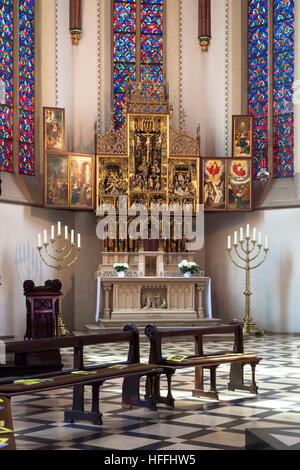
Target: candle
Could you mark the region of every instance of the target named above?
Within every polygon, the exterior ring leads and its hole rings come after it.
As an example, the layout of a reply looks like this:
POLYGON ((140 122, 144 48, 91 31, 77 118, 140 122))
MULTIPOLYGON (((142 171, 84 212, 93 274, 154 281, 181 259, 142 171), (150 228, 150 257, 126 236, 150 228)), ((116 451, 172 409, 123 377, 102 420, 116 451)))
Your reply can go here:
POLYGON ((246 231, 246 238, 249 239, 250 237, 250 226, 251 225, 247 224, 246 231))
POLYGON ((69 227, 65 226, 65 240, 69 239, 68 238, 68 228, 69 227))
POLYGON ((58 231, 57 235, 60 236, 61 236, 61 222, 58 222, 58 231))
POLYGON ((234 245, 237 246, 238 244, 238 233, 236 230, 234 233, 234 245))
POLYGON ((268 249, 268 236, 265 236, 265 249, 268 249))
POLYGON ((77 236, 77 248, 79 248, 80 250, 81 246, 81 237, 79 233, 77 236))
POLYGON ((44 230, 44 244, 47 244, 47 230, 44 230))
POLYGON ((240 241, 243 242, 244 241, 243 228, 240 228, 240 241))
POLYGON ((232 249, 231 248, 231 236, 228 236, 228 250, 232 249))
POLYGON ((256 233, 257 229, 255 227, 253 230, 253 241, 256 242, 256 233))
POLYGON ((42 247, 42 240, 41 233, 39 233, 38 236, 38 246, 39 248, 42 247))
POLYGON ((55 236, 55 227, 53 226, 51 226, 51 240, 54 240, 55 236))
POLYGON ((262 236, 261 232, 259 232, 258 237, 258 245, 261 246, 262 244, 262 236))
POLYGON ((75 231, 73 230, 71 230, 71 244, 74 244, 75 238, 75 231))

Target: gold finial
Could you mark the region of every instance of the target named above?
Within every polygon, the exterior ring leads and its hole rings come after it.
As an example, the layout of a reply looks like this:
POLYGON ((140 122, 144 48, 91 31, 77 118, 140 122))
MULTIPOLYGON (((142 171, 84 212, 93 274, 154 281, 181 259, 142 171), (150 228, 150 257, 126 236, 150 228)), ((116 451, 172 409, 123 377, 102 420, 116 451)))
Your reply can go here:
POLYGON ((81 30, 77 29, 72 29, 71 31, 70 29, 70 34, 73 46, 77 46, 81 37, 81 30))
POLYGON ((210 45, 210 37, 206 36, 202 36, 200 37, 199 38, 200 45, 201 47, 203 52, 206 53, 208 52, 208 49, 210 45))

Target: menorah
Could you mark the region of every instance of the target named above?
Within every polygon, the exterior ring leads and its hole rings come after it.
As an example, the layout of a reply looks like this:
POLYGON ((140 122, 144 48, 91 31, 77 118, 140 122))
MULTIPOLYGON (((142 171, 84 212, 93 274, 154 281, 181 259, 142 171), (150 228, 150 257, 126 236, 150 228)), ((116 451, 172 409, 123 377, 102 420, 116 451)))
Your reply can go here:
POLYGON ((246 271, 246 288, 244 293, 245 297, 245 314, 243 331, 246 333, 262 334, 262 330, 257 329, 256 325, 251 316, 251 307, 250 300, 252 293, 250 289, 250 272, 259 267, 264 263, 267 257, 269 249, 268 246, 268 238, 266 235, 265 240, 264 255, 262 260, 258 261, 262 251, 263 246, 261 233, 258 234, 258 241, 256 238, 256 228, 253 229, 253 236, 251 241, 250 232, 250 225, 247 225, 246 234, 245 238, 243 228, 240 228, 240 239, 238 242, 238 232, 234 231, 234 242, 233 244, 235 252, 238 258, 238 262, 234 260, 232 255, 231 240, 231 236, 228 236, 228 244, 227 249, 229 257, 235 266, 246 271), (238 264, 240 259, 245 265, 238 264), (257 261, 256 264, 253 262, 257 261))
MULTIPOLYGON (((47 230, 44 230, 44 242, 42 245, 42 236, 40 232, 38 235, 38 247, 39 253, 42 260, 47 266, 57 270, 57 278, 60 282, 62 278, 62 271, 72 266, 76 261, 78 259, 81 248, 81 237, 79 233, 77 236, 77 247, 75 243, 75 231, 71 229, 71 239, 69 240, 68 226, 65 226, 65 235, 63 239, 61 228, 62 230, 61 222, 58 222, 57 227, 57 234, 55 237, 55 226, 51 226, 50 244, 49 243, 47 230), (44 247, 46 255, 56 263, 47 262, 44 257, 42 252, 44 247), (49 253, 49 246, 51 244, 54 254, 49 253)), ((69 333, 63 322, 62 315, 62 298, 60 297, 59 301, 58 324, 58 331, 60 336, 68 335, 69 333)))

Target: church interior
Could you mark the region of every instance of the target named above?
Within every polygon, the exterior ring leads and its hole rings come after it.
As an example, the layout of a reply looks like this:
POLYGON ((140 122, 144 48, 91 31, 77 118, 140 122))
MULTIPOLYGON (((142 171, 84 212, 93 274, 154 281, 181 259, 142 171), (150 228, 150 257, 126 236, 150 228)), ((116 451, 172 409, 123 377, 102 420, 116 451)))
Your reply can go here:
POLYGON ((189 459, 202 450, 300 450, 300 319, 298 315, 300 266, 300 177, 300 2, 295 0, 0 0, 0 246, 0 450, 87 450, 152 453, 183 452, 189 459))

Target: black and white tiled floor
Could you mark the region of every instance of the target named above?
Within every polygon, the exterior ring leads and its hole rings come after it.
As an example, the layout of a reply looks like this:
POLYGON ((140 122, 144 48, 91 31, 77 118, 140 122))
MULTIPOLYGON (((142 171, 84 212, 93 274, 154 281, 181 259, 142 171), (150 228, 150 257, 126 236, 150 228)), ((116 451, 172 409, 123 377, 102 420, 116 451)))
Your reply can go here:
MULTIPOLYGON (((285 445, 291 449, 300 444, 300 433, 296 427, 300 425, 300 336, 279 335, 260 338, 250 338, 245 341, 245 352, 253 352, 264 358, 257 368, 258 397, 245 392, 228 392, 227 388, 229 365, 224 365, 218 369, 218 382, 221 402, 209 402, 193 397, 191 393, 194 373, 193 368, 176 372, 173 381, 173 393, 176 400, 174 410, 160 404, 156 412, 137 407, 129 411, 121 408, 121 380, 114 380, 105 384, 102 391, 100 402, 103 415, 103 427, 97 427, 83 421, 72 425, 64 423, 64 410, 72 408, 72 389, 67 389, 18 397, 12 400, 12 407, 17 449, 22 450, 151 450, 240 450, 245 448, 245 428, 256 429, 276 428, 276 436, 280 435, 280 430, 285 430, 283 438, 285 445)), ((107 345, 86 348, 86 365, 105 362, 112 358, 114 362, 124 360, 127 350, 126 346, 107 345)), ((186 343, 166 343, 165 348, 167 355, 178 353, 193 353, 193 345, 186 343)), ((228 350, 228 343, 206 343, 207 351, 214 351, 218 348, 228 350)), ((149 344, 141 343, 141 360, 147 362, 149 344)), ((67 351, 63 358, 66 367, 72 364, 72 351, 67 351)), ((90 409, 90 387, 87 387, 86 409, 90 409)))

